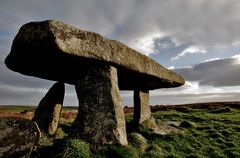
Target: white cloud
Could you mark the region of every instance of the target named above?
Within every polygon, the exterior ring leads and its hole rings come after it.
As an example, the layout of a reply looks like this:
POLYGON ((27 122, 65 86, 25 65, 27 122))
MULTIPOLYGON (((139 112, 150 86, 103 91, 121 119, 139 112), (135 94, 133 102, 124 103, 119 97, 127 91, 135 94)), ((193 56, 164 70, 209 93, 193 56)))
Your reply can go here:
POLYGON ((240 59, 240 54, 238 54, 233 56, 230 58, 239 59, 240 59))
POLYGON ((175 66, 171 66, 169 67, 167 68, 171 70, 175 69, 175 66))
POLYGON ((133 48, 146 55, 149 56, 149 55, 154 53, 154 41, 155 39, 163 37, 164 35, 165 34, 161 33, 157 32, 159 33, 152 33, 139 38, 136 40, 130 43, 129 45, 133 47, 133 48))
POLYGON ((234 58, 234 60, 233 64, 238 65, 240 65, 240 54, 236 55, 235 55, 231 57, 233 60, 234 58))
POLYGON ((236 41, 232 43, 232 46, 240 46, 240 41, 236 41))
POLYGON ((57 19, 84 29, 98 32, 108 37, 123 41, 127 44, 131 42, 154 32, 162 32, 184 43, 194 44, 198 44, 206 46, 211 46, 220 44, 232 44, 240 41, 240 34, 239 30, 240 22, 240 1, 236 0, 220 0, 216 1, 202 0, 201 1, 187 0, 176 1, 172 0, 160 0, 144 1, 128 0, 130 1, 104 0, 99 1, 95 0, 81 1, 72 0, 68 1, 60 0, 52 0, 51 2, 46 0, 38 1, 31 1, 23 0, 14 2, 7 0, 2 0, 0 8, 1 12, 0 20, 1 30, 5 32, 9 31, 11 35, 16 32, 20 25, 33 20, 57 19))
POLYGON ((240 86, 232 87, 231 86, 227 87, 218 87, 210 86, 206 85, 206 86, 199 85, 199 83, 198 82, 194 82, 186 81, 186 84, 181 87, 176 88, 164 89, 155 90, 150 92, 151 96, 150 103, 152 105, 157 105, 166 104, 164 105, 173 104, 179 104, 192 103, 203 102, 207 102, 216 101, 214 102, 223 101, 237 101, 239 100, 240 90, 240 86))
MULTIPOLYGON (((162 94, 167 95, 172 95, 183 94, 187 95, 192 94, 199 94, 220 93, 224 93, 226 88, 227 92, 239 92, 240 94, 240 89, 239 89, 231 87, 216 87, 207 85, 203 86, 199 85, 199 83, 195 81, 186 81, 184 85, 180 87, 174 88, 167 88, 151 91, 151 95, 154 96, 162 94)), ((238 87, 240 88, 240 86, 238 87)))
POLYGON ((195 46, 191 46, 185 49, 180 53, 176 56, 171 58, 170 60, 172 61, 177 60, 189 54, 202 54, 206 53, 206 50, 202 48, 195 46))
POLYGON ((237 41, 240 41, 240 33, 238 29, 240 25, 239 9, 240 5, 240 1, 236 0, 220 0, 216 1, 202 0, 198 1, 190 0, 184 0, 178 1, 170 0, 166 1, 162 0, 152 0, 151 2, 147 1, 136 1, 132 7, 132 11, 130 15, 124 20, 122 24, 126 31, 124 31, 128 34, 122 35, 126 38, 135 39, 139 37, 142 37, 143 33, 148 34, 153 31, 158 31, 163 32, 176 39, 181 42, 196 45, 210 46, 231 44, 237 41))
POLYGON ((202 63, 207 62, 215 61, 223 59, 224 58, 210 58, 212 59, 208 59, 202 62, 202 63))

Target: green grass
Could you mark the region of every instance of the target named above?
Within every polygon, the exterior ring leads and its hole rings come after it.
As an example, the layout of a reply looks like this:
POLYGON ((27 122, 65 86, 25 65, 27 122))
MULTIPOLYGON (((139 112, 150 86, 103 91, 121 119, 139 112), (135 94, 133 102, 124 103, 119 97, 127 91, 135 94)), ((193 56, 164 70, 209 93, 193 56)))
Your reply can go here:
POLYGON ((128 137, 129 143, 139 151, 139 152, 144 153, 145 151, 148 147, 148 143, 146 139, 140 134, 135 132, 131 133, 128 135, 128 137))
POLYGON ((226 158, 224 157, 236 158, 240 158, 240 108, 236 107, 225 107, 221 108, 188 108, 188 110, 175 110, 173 109, 165 111, 159 111, 152 114, 157 123, 162 122, 171 121, 178 122, 180 126, 174 126, 182 132, 175 134, 159 135, 148 129, 144 126, 138 129, 132 127, 132 114, 126 116, 129 146, 108 145, 103 146, 98 149, 94 149, 88 144, 80 140, 68 140, 64 133, 67 133, 71 124, 62 122, 60 125, 61 130, 59 130, 60 134, 55 134, 60 138, 60 144, 58 141, 53 147, 49 147, 50 143, 45 139, 39 151, 38 150, 39 155, 54 150, 59 150, 56 155, 60 155, 63 157, 70 157, 66 155, 73 157, 79 157, 80 154, 98 158, 107 158, 111 157, 120 158, 135 158, 139 157, 144 158, 203 158, 226 158))
POLYGON ((108 146, 108 147, 101 151, 100 152, 101 154, 96 153, 96 157, 101 158, 139 158, 139 154, 136 148, 132 147, 131 145, 125 146, 111 145, 113 146, 108 146))
POLYGON ((239 130, 240 126, 240 112, 239 108, 228 108, 231 110, 217 109, 193 109, 189 112, 185 113, 174 110, 164 111, 157 112, 153 114, 157 120, 166 121, 193 122, 197 127, 187 126, 179 126, 185 133, 179 134, 161 136, 151 135, 147 135, 150 141, 150 145, 156 144, 162 148, 163 157, 173 156, 171 157, 240 157, 240 142, 239 140, 240 134, 239 130))
POLYGON ((73 138, 68 138, 70 139, 66 139, 63 143, 63 150, 55 157, 72 158, 91 158, 91 154, 89 146, 90 145, 85 142, 81 140, 73 138))

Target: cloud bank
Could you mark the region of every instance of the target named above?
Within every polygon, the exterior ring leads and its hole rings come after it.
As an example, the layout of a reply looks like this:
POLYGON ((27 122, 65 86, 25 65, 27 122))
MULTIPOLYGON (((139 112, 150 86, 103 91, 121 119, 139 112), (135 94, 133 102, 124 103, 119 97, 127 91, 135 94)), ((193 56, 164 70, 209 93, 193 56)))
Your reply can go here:
POLYGON ((240 54, 232 57, 224 59, 210 59, 201 63, 191 66, 183 68, 178 68, 172 69, 180 74, 185 78, 186 82, 184 86, 177 88, 156 90, 152 92, 151 97, 151 105, 160 104, 179 104, 199 102, 224 101, 234 101, 239 100, 240 90, 240 75, 239 77, 240 69, 240 54))
MULTIPOLYGON (((4 64, 4 60, 9 52, 11 47, 11 42, 21 26, 30 21, 37 21, 49 19, 56 19, 83 29, 97 32, 108 38, 118 40, 149 56, 157 61, 164 66, 169 67, 181 67, 174 70, 181 74, 187 80, 187 84, 182 87, 168 90, 164 89, 152 92, 151 104, 191 102, 209 100, 238 99, 239 90, 239 56, 231 57, 239 54, 240 46, 240 0, 218 0, 214 1, 204 0, 153 0, 149 1, 137 0, 120 1, 116 0, 71 0, 67 1, 63 0, 31 0, 33 1, 23 0, 14 1, 6 0, 1 0, 0 11, 0 104, 37 104, 54 82, 26 76, 8 70, 4 64)), ((67 105, 77 105, 77 100, 73 86, 67 86, 65 101, 67 105)), ((128 105, 132 105, 132 92, 122 92, 123 104, 128 105)))
POLYGON ((50 1, 44 0, 39 1, 35 0, 31 1, 23 0, 16 1, 14 3, 8 0, 2 0, 0 8, 1 12, 0 20, 1 32, 8 32, 14 30, 16 32, 18 27, 22 24, 31 20, 56 19, 65 21, 78 27, 98 32, 106 36, 130 42, 132 40, 157 32, 169 35, 184 43, 188 43, 207 46, 222 44, 224 45, 233 43, 240 40, 240 34, 239 30, 240 22, 240 1, 236 0, 221 0, 215 1, 201 0, 197 1, 193 0, 180 0, 182 1, 170 0, 167 1, 163 0, 142 1, 134 0, 123 1, 111 0, 94 0, 82 1, 72 0, 68 1, 60 0, 54 0, 50 1))
POLYGON ((195 65, 191 67, 176 69, 175 70, 176 72, 180 74, 188 81, 195 81, 199 83, 201 85, 209 85, 217 87, 235 86, 239 86, 240 84, 240 55, 238 55, 230 58, 224 59, 220 59, 208 60, 199 64, 195 65))
POLYGON ((185 56, 189 54, 200 54, 198 53, 202 54, 200 53, 206 53, 206 50, 200 48, 196 46, 191 46, 185 49, 180 53, 176 56, 171 58, 170 60, 172 61, 177 60, 180 58, 185 56))

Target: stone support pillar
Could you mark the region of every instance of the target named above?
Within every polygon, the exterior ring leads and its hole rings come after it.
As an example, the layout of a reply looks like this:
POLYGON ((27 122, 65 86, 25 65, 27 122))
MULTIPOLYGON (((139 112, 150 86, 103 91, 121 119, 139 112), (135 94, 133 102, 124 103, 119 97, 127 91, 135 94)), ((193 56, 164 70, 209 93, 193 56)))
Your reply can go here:
POLYGON ((71 135, 77 137, 86 141, 92 144, 97 144, 95 145, 104 144, 117 144, 126 145, 128 144, 126 134, 125 119, 123 109, 121 105, 121 101, 119 91, 117 73, 117 69, 108 65, 104 65, 99 67, 89 68, 88 67, 88 71, 84 74, 81 73, 79 76, 76 86, 75 86, 79 102, 79 109, 78 114, 72 126, 71 135))
POLYGON ((145 121, 146 120, 150 119, 151 115, 151 112, 149 104, 149 91, 147 90, 134 90, 134 122, 137 124, 139 124, 145 121))
POLYGON ((64 98, 65 88, 64 83, 58 82, 53 85, 44 97, 40 102, 36 110, 35 111, 34 116, 32 120, 36 122, 41 130, 45 132, 46 134, 53 135, 57 130, 62 107, 64 98))

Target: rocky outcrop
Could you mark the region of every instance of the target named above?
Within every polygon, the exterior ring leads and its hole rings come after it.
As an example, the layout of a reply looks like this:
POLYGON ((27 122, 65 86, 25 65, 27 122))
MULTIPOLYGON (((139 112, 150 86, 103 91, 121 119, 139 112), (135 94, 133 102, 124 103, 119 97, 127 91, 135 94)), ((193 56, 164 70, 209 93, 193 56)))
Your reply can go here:
POLYGON ((116 144, 127 145, 127 141, 125 125, 125 119, 120 97, 119 92, 117 76, 117 72, 116 68, 106 65, 100 65, 102 66, 90 68, 86 74, 79 75, 78 81, 76 85, 76 90, 79 102, 79 112, 76 119, 73 124, 71 132, 71 136, 76 136, 93 144, 99 145, 104 144, 116 144))
POLYGON ((38 128, 36 123, 30 120, 16 117, 7 117, 3 118, 0 118, 0 157, 4 158, 5 157, 29 157, 34 146, 38 143, 40 136, 40 131, 38 128))
POLYGON ((44 97, 40 102, 34 114, 34 116, 32 120, 36 122, 41 130, 45 132, 46 134, 51 135, 55 134, 56 131, 59 123, 59 119, 63 103, 65 87, 64 89, 64 83, 60 82, 58 82, 53 85, 44 97))

